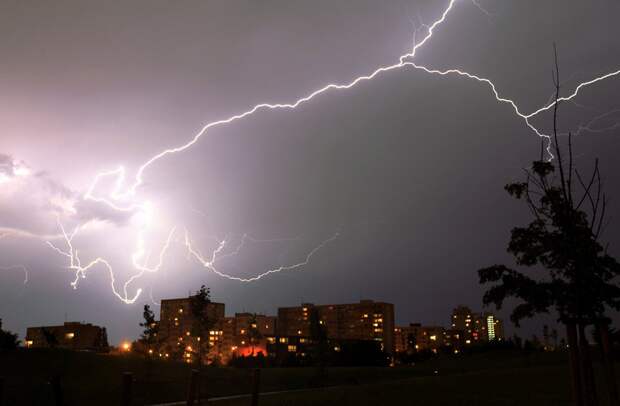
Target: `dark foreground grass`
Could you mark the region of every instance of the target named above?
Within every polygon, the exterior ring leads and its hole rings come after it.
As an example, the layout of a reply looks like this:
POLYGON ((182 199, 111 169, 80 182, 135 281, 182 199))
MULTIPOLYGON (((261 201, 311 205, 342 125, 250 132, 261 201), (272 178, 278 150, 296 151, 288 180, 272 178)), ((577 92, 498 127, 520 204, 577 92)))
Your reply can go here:
MULTIPOLYGON (((312 391, 266 396, 260 399, 260 406, 309 406, 328 405, 351 406, 403 405, 436 406, 563 406, 571 405, 567 383, 568 375, 564 369, 558 366, 479 371, 466 374, 413 378, 403 381, 345 387, 329 388, 312 391)), ((216 402, 217 406, 235 406, 248 405, 248 399, 216 402)))
MULTIPOLYGON (((569 405, 568 371, 564 354, 529 353, 498 351, 489 353, 456 357, 440 358, 413 366, 390 368, 329 368, 324 384, 335 387, 282 395, 265 396, 261 400, 261 405, 478 405, 569 405)), ((60 374, 66 405, 119 405, 122 372, 131 372, 135 376, 132 406, 182 400, 186 397, 190 367, 186 364, 170 362, 147 362, 140 357, 103 355, 64 351, 23 350, 0 355, 0 376, 5 378, 4 405, 52 405, 51 390, 48 381, 51 376, 60 374)), ((209 397, 249 393, 251 384, 251 370, 228 368, 206 368, 204 387, 209 397)), ((317 385, 315 368, 271 368, 262 370, 261 391, 270 391, 311 388, 317 385)), ((249 398, 215 403, 222 406, 249 405, 249 398)))

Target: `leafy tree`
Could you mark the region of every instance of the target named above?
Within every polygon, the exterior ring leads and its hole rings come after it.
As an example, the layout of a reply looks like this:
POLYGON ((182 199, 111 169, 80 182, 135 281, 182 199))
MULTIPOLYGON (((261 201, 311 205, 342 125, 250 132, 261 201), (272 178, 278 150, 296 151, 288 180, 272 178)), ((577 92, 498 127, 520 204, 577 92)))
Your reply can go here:
POLYGON ((58 340, 55 334, 47 329, 46 328, 42 328, 42 332, 44 339, 49 347, 51 348, 55 348, 58 344, 58 340))
POLYGON ((248 335, 252 351, 252 355, 254 355, 254 351, 256 344, 260 342, 263 337, 258 327, 257 314, 253 313, 249 320, 248 335))
POLYGON ((140 326, 143 327, 143 332, 141 333, 140 340, 145 346, 148 354, 148 350, 153 350, 153 347, 156 346, 158 339, 159 325, 156 320, 154 313, 150 308, 149 304, 145 304, 143 311, 143 319, 144 321, 140 323, 140 326))
POLYGON ((208 306, 211 302, 210 295, 210 289, 203 285, 202 285, 195 295, 190 297, 190 311, 192 318, 191 334, 195 337, 197 341, 196 345, 198 349, 198 363, 200 367, 202 365, 203 349, 206 346, 208 354, 209 348, 209 332, 215 324, 215 320, 212 320, 207 311, 208 306))
POLYGON ((318 367, 316 380, 319 385, 322 385, 327 379, 327 374, 326 363, 327 365, 330 350, 326 326, 323 325, 317 307, 311 306, 309 314, 309 320, 310 336, 312 343, 312 360, 318 367))
MULTIPOLYGON (((517 266, 536 268, 539 276, 533 277, 503 265, 496 265, 479 270, 480 282, 494 284, 485 294, 483 300, 485 304, 495 304, 499 309, 508 297, 520 298, 520 303, 512 310, 511 319, 517 326, 522 319, 531 317, 538 313, 555 310, 559 316, 559 321, 566 326, 571 355, 574 395, 578 405, 593 405, 597 403, 585 329, 587 325, 594 324, 606 336, 609 321, 605 314, 607 307, 620 311, 620 288, 615 280, 620 273, 620 265, 607 251, 599 241, 605 218, 607 202, 597 159, 590 176, 586 178, 573 166, 572 135, 568 135, 568 163, 558 141, 557 120, 560 99, 559 73, 556 55, 556 68, 554 78, 556 93, 554 108, 554 145, 555 161, 545 161, 542 157, 525 170, 525 181, 509 183, 504 189, 517 200, 524 201, 530 210, 533 220, 525 227, 516 227, 512 230, 508 250, 515 258, 517 266)), ((612 363, 608 362, 610 391, 615 392, 612 363)))
POLYGON ((18 335, 2 329, 2 319, 0 319, 0 350, 14 350, 19 346, 20 342, 18 339, 18 335))

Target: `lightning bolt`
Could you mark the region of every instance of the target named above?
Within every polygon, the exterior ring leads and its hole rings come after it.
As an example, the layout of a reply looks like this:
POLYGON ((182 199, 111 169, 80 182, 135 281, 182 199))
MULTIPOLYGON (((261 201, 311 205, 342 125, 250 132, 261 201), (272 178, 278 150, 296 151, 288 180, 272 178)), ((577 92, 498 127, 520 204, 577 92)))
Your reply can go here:
POLYGON ((28 283, 29 279, 29 271, 27 267, 23 265, 19 264, 18 265, 2 266, 0 266, 0 270, 7 271, 17 270, 21 270, 24 274, 24 279, 23 284, 25 285, 28 283))
POLYGON ((574 134, 578 136, 585 132, 592 133, 602 133, 610 131, 616 129, 620 128, 620 122, 617 121, 610 125, 605 127, 599 128, 594 128, 594 124, 604 119, 617 114, 620 113, 620 109, 615 109, 596 116, 589 121, 585 124, 579 125, 578 130, 576 134, 574 134))
POLYGON ((83 265, 79 255, 78 250, 74 248, 73 241, 78 232, 81 227, 76 227, 71 234, 67 233, 63 225, 59 221, 58 226, 62 232, 67 249, 62 250, 48 240, 47 245, 59 254, 69 259, 69 264, 67 268, 74 273, 75 279, 71 282, 71 286, 76 290, 80 279, 86 278, 87 272, 98 265, 102 266, 107 270, 110 277, 110 284, 113 294, 122 301, 127 304, 132 304, 137 300, 143 289, 138 288, 134 296, 130 298, 128 292, 129 285, 135 280, 141 277, 148 272, 157 272, 163 265, 165 255, 171 244, 175 229, 171 230, 159 254, 159 260, 156 265, 149 267, 146 261, 140 262, 144 254, 144 241, 142 232, 138 233, 137 249, 132 256, 132 265, 139 271, 129 278, 123 285, 123 294, 119 293, 116 288, 116 278, 111 264, 103 258, 99 257, 83 265))
POLYGON ((191 240, 186 229, 185 236, 185 245, 189 253, 205 268, 211 271, 218 276, 231 280, 245 283, 258 281, 264 277, 276 273, 299 269, 307 265, 310 261, 314 254, 326 245, 338 238, 339 234, 337 233, 322 242, 307 254, 304 260, 292 265, 281 266, 268 270, 253 277, 247 278, 238 277, 219 271, 215 266, 218 259, 218 255, 222 252, 225 246, 225 241, 222 241, 216 249, 212 253, 209 259, 205 259, 199 251, 193 248, 191 240))
MULTIPOLYGON (((441 70, 419 64, 413 61, 419 49, 429 42, 435 32, 447 19, 458 0, 450 0, 438 19, 429 25, 424 25, 414 30, 414 40, 411 50, 397 58, 397 62, 377 67, 374 71, 357 77, 345 83, 330 83, 294 101, 283 103, 260 103, 242 112, 223 119, 207 123, 188 141, 181 145, 165 149, 151 157, 139 167, 132 182, 126 186, 126 170, 122 166, 110 171, 101 172, 96 175, 83 198, 107 205, 115 210, 127 212, 141 212, 147 209, 145 205, 131 201, 144 181, 145 174, 152 165, 165 157, 182 152, 190 148, 211 131, 217 127, 228 125, 263 111, 276 110, 293 110, 322 95, 332 91, 345 91, 365 82, 370 81, 386 73, 403 69, 411 69, 420 71, 430 75, 459 77, 475 81, 488 87, 497 102, 508 105, 529 130, 546 141, 549 161, 553 159, 551 148, 551 137, 531 123, 534 118, 551 109, 558 103, 573 100, 584 88, 620 75, 620 69, 579 84, 570 95, 546 103, 541 107, 530 113, 524 113, 513 99, 502 96, 492 80, 457 68, 441 70), (111 176, 114 180, 114 187, 107 197, 95 195, 95 191, 102 180, 111 176), (425 34, 420 41, 416 42, 417 35, 424 28, 425 34)), ((123 296, 115 290, 114 274, 111 266, 105 259, 98 258, 82 266, 77 252, 71 244, 76 232, 69 235, 60 227, 68 250, 61 250, 52 244, 48 243, 55 251, 69 259, 69 269, 75 272, 76 278, 72 285, 76 286, 79 279, 85 277, 87 271, 96 265, 101 265, 109 271, 113 293, 126 303, 133 303, 141 293, 140 288, 132 299, 127 296, 127 285, 148 272, 154 272, 160 268, 174 231, 170 232, 168 239, 160 253, 158 265, 149 269, 145 263, 138 263, 137 259, 144 255, 144 245, 141 230, 138 237, 138 249, 132 256, 132 262, 138 273, 131 277, 124 286, 123 296)), ((217 261, 227 255, 223 253, 227 240, 220 241, 216 248, 207 259, 192 245, 191 239, 186 229, 184 243, 188 253, 207 269, 224 278, 241 282, 253 282, 273 273, 298 269, 306 265, 317 251, 336 238, 338 234, 324 241, 309 253, 304 260, 298 263, 269 270, 250 278, 242 278, 233 276, 220 271, 214 266, 217 261)), ((477 0, 470 1, 483 12, 489 14, 477 0)))

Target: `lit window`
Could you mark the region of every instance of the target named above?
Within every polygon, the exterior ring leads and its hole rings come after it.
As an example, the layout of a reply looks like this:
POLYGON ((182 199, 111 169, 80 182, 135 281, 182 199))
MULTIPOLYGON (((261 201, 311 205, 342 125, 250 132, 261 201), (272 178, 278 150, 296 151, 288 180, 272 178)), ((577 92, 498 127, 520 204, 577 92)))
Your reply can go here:
POLYGON ((69 332, 71 333, 66 333, 65 337, 68 339, 73 339, 75 335, 73 332, 69 332))
POLYGON ((437 340, 437 336, 436 335, 432 335, 429 337, 431 341, 435 341, 437 340))
POLYGON ((302 333, 301 329, 300 331, 299 329, 297 332, 298 335, 301 335, 302 333))
POLYGON ((180 308, 178 311, 178 313, 183 313, 183 308, 180 308))
POLYGON ((297 350, 297 349, 296 345, 288 345, 288 351, 291 352, 296 352, 297 350))
POLYGON ((241 329, 240 332, 240 334, 245 334, 245 329, 241 329))
POLYGON ((280 343, 287 343, 288 341, 289 340, 285 337, 281 337, 279 340, 280 343))

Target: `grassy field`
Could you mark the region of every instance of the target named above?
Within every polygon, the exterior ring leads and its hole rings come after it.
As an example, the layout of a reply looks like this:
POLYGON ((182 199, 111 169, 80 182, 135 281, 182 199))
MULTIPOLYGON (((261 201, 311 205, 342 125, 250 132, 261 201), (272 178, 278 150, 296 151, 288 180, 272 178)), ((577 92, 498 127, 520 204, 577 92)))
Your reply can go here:
MULTIPOLYGON (((567 365, 563 354, 537 353, 526 354, 506 351, 436 359, 413 366, 389 368, 328 368, 326 385, 334 387, 289 394, 266 396, 261 399, 261 405, 387 405, 391 404, 420 405, 569 405, 569 398, 567 365)), ((17 352, 0 355, 0 376, 5 378, 4 405, 52 405, 51 388, 47 382, 51 376, 60 375, 67 405, 119 405, 121 376, 125 371, 134 373, 134 405, 183 400, 186 395, 190 370, 186 364, 170 362, 153 362, 150 367, 144 359, 130 356, 118 356, 60 351, 21 350, 17 352)), ((250 370, 227 368, 206 368, 205 389, 209 397, 249 393, 251 384, 250 370)), ((261 391, 311 388, 316 385, 316 368, 271 368, 262 370, 261 391)), ((249 405, 248 398, 214 403, 222 406, 249 405)))

